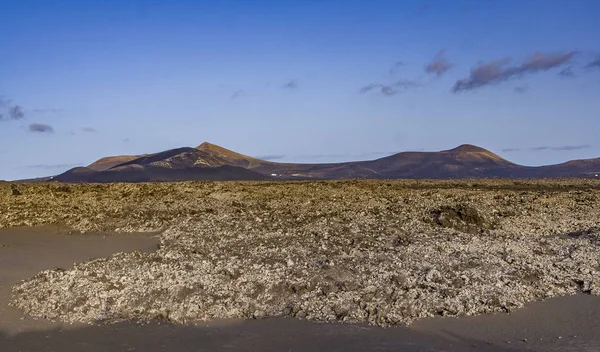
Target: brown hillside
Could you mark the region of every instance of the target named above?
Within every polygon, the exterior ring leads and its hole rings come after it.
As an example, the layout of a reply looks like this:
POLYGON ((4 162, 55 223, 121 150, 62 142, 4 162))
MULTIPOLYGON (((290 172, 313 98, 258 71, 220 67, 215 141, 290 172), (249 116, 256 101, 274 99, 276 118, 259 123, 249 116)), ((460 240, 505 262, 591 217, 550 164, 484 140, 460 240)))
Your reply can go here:
POLYGON ((221 158, 231 165, 252 169, 260 166, 266 164, 271 164, 271 162, 265 161, 232 151, 228 149, 222 147, 208 142, 204 142, 195 148, 196 149, 221 158))
POLYGON ((123 155, 121 156, 111 156, 102 158, 87 166, 89 168, 96 171, 100 171, 104 170, 109 169, 115 166, 135 159, 141 157, 141 155, 123 155))

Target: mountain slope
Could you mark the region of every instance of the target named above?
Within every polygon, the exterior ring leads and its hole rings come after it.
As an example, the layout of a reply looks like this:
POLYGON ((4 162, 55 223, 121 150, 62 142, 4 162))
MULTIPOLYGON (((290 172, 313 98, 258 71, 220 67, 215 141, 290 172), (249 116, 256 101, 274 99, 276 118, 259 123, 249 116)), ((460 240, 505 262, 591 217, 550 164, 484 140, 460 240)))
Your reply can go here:
POLYGON ((263 175, 247 169, 227 165, 216 167, 196 167, 180 169, 171 169, 162 167, 133 165, 127 165, 101 171, 97 171, 86 168, 79 168, 79 170, 70 170, 56 177, 52 180, 61 182, 84 183, 133 182, 172 182, 202 180, 215 180, 219 181, 242 180, 268 180, 269 178, 263 175))
POLYGON ((236 166, 242 167, 250 169, 254 169, 258 168, 262 166, 266 166, 274 164, 274 163, 255 158, 242 154, 235 152, 217 145, 212 144, 207 142, 205 142, 196 147, 197 150, 201 151, 219 158, 231 165, 236 166))
POLYGON ((540 177, 550 177, 554 178, 563 177, 600 177, 600 158, 590 159, 574 160, 559 164, 529 168, 529 177, 539 178, 540 177))
POLYGON ((111 156, 102 158, 87 166, 89 168, 96 171, 100 171, 108 169, 112 167, 135 159, 141 157, 140 155, 125 155, 121 156, 111 156))

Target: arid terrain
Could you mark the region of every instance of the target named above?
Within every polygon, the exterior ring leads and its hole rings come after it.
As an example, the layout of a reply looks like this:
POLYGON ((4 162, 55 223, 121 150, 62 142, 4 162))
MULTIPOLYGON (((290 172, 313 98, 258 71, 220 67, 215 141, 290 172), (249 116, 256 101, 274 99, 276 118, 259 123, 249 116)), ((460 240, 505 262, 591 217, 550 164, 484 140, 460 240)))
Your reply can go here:
POLYGON ((485 313, 513 311, 528 302, 577 293, 600 294, 599 264, 600 254, 600 182, 593 180, 511 181, 506 180, 432 181, 349 181, 309 182, 210 182, 70 185, 41 183, 0 185, 0 227, 62 225, 84 233, 102 231, 127 232, 160 231, 160 248, 155 252, 121 253, 68 267, 44 271, 14 287, 12 305, 35 317, 71 322, 104 323, 134 319, 143 320, 163 319, 177 323, 229 318, 247 319, 282 316, 318 321, 361 322, 382 326, 409 324, 423 317, 476 315, 485 313))

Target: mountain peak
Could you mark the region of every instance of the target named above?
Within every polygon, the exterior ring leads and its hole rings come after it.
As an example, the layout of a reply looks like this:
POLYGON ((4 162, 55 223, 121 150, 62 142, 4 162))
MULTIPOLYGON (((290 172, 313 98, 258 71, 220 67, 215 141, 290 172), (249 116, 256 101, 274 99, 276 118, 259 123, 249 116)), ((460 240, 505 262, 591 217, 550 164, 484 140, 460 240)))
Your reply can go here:
POLYGON ((474 145, 468 144, 463 144, 453 149, 441 151, 453 155, 463 161, 476 162, 489 162, 507 164, 513 164, 505 159, 493 153, 488 150, 474 145))
POLYGON ((196 147, 196 149, 207 152, 211 152, 221 154, 225 156, 238 155, 243 155, 233 151, 212 143, 208 142, 204 142, 202 143, 196 147))
POLYGON ((455 152, 473 152, 484 153, 489 152, 489 151, 483 148, 470 144, 463 144, 453 149, 448 150, 448 151, 455 152))
POLYGON ((218 146, 209 142, 205 141, 196 147, 196 149, 206 150, 207 149, 212 149, 216 147, 218 148, 222 148, 218 146))

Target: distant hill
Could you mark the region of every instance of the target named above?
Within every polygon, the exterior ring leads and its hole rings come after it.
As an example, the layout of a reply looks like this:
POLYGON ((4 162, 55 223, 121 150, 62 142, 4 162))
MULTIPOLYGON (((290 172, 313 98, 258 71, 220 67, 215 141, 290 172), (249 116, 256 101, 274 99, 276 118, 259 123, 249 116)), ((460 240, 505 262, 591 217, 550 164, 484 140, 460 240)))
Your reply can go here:
POLYGON ((436 152, 404 152, 374 160, 337 163, 309 164, 271 162, 255 158, 229 150, 220 146, 205 142, 195 148, 187 147, 173 149, 157 153, 131 156, 113 156, 100 159, 86 167, 78 167, 51 178, 40 178, 41 181, 51 180, 65 182, 152 182, 198 180, 222 180, 325 179, 362 178, 387 179, 410 178, 445 179, 474 178, 546 178, 569 177, 596 177, 600 172, 600 159, 577 160, 555 165, 532 167, 515 164, 483 148, 466 144, 453 149, 436 152))

